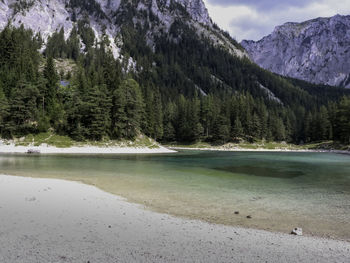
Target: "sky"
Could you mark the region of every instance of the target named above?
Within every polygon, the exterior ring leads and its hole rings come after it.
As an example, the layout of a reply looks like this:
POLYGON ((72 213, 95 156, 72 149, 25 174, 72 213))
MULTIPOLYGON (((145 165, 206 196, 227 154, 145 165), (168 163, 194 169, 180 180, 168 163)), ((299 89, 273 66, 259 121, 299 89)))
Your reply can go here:
POLYGON ((239 41, 244 39, 251 40, 258 40, 272 32, 277 25, 281 25, 287 22, 300 22, 319 17, 329 17, 337 14, 346 15, 350 15, 350 0, 204 0, 206 6, 213 21, 219 25, 223 29, 228 31, 233 37, 239 41))

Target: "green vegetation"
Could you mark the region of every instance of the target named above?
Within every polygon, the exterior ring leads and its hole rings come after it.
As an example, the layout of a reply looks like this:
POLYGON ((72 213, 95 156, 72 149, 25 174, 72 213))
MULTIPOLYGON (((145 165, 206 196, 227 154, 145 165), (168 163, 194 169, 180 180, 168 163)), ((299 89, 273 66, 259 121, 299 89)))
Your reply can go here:
POLYGON ((74 141, 70 138, 67 136, 62 136, 54 134, 50 132, 45 132, 47 133, 31 134, 16 140, 16 145, 21 146, 27 146, 31 145, 35 146, 39 146, 43 144, 46 144, 51 146, 55 146, 59 148, 65 148, 70 147, 74 145, 74 141))
MULTIPOLYGON (((16 146, 36 146, 47 145, 56 147, 61 148, 68 148, 74 146, 81 147, 86 146, 109 147, 136 147, 159 148, 159 144, 154 140, 146 136, 142 135, 136 136, 134 140, 121 139, 119 140, 109 140, 92 141, 88 140, 84 141, 75 141, 70 138, 71 137, 58 135, 51 132, 40 133, 36 134, 29 134, 23 137, 19 138, 15 138, 14 141, 16 146)), ((5 143, 10 143, 10 141, 5 141, 5 143)))
MULTIPOLYGON (((130 141, 135 140, 142 134, 161 142, 180 142, 193 143, 201 141, 211 144, 235 144, 242 141, 241 146, 256 148, 263 147, 270 148, 283 147, 272 141, 285 141, 289 144, 301 144, 331 140, 346 145, 350 143, 350 102, 348 90, 314 85, 299 81, 282 78, 260 68, 247 59, 242 59, 229 55, 225 49, 213 45, 209 40, 199 37, 192 28, 180 21, 176 21, 171 27, 169 33, 162 33, 156 38, 153 51, 146 43, 147 26, 133 23, 133 10, 123 10, 118 18, 124 21, 121 31, 123 61, 114 59, 109 48, 109 40, 105 37, 97 41, 87 19, 79 20, 66 41, 63 29, 50 36, 43 56, 38 52, 42 43, 41 37, 22 27, 16 29, 8 25, 0 34, 0 133, 2 138, 17 138, 25 136, 26 140, 49 143, 62 147, 73 144, 72 140, 84 142, 130 141), (135 71, 128 70, 130 57, 137 62, 135 71), (280 101, 271 99, 260 84, 269 89, 280 101), (65 81, 66 85, 59 85, 59 81, 65 81), (80 38, 85 46, 80 46, 80 38), (49 136, 47 131, 54 131, 49 136)), ((138 13, 149 21, 158 19, 149 14, 138 13)))

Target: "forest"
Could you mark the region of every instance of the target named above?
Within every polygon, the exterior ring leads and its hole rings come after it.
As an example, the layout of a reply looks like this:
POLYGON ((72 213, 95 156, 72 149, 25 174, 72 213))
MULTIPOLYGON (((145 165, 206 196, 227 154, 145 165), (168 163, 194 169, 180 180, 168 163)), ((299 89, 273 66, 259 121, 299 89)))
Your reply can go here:
POLYGON ((77 141, 115 139, 134 139, 140 132, 160 142, 189 142, 204 141, 218 143, 244 140, 250 142, 263 139, 270 141, 284 141, 299 144, 318 141, 332 140, 350 144, 350 90, 316 85, 275 75, 260 68, 247 59, 241 59, 228 54, 227 50, 214 45, 207 39, 198 37, 190 27, 178 21, 173 24, 169 33, 157 38, 154 51, 147 45, 145 39, 146 30, 140 26, 132 26, 127 23, 120 29, 123 42, 121 50, 122 59, 115 59, 108 47, 110 43, 107 37, 97 39, 87 20, 79 20, 66 40, 63 29, 56 32, 48 39, 44 52, 39 52, 44 43, 40 35, 21 27, 16 29, 9 24, 0 34, 0 133, 3 138, 19 137, 51 130, 60 135, 67 135, 77 141), (58 71, 55 64, 56 59, 72 60, 77 65, 73 71, 58 71), (130 59, 137 62, 135 70, 127 70, 130 59))

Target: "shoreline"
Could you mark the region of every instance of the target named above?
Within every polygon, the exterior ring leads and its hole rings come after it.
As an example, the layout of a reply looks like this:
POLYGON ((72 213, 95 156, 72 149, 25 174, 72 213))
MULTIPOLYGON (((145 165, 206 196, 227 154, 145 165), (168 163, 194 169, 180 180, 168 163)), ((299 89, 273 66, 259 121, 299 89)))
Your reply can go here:
POLYGON ((125 198, 105 192, 93 186, 77 182, 58 179, 47 179, 0 175, 0 220, 5 223, 0 225, 0 240, 4 246, 0 248, 0 261, 9 262, 36 262, 59 261, 78 262, 91 260, 91 262, 140 261, 165 262, 169 261, 182 262, 186 261, 221 262, 243 261, 248 262, 280 262, 282 254, 285 262, 313 262, 346 261, 350 260, 350 242, 307 236, 297 236, 248 228, 219 225, 196 220, 180 218, 147 210, 141 205, 127 202, 125 198))
POLYGON ((242 152, 316 152, 313 150, 306 150, 288 149, 269 149, 259 148, 255 149, 243 148, 231 148, 211 147, 200 148, 192 147, 176 147, 168 146, 169 149, 178 150, 190 150, 209 151, 223 151, 242 152))
POLYGON ((44 145, 36 146, 17 146, 14 144, 0 144, 0 153, 28 153, 28 151, 32 151, 33 153, 44 154, 151 154, 170 153, 174 153, 177 151, 166 148, 160 145, 156 147, 138 147, 116 146, 102 147, 90 145, 78 146, 74 146, 67 148, 60 148, 53 146, 44 145))
POLYGON ((75 145, 68 147, 57 147, 44 143, 38 146, 34 146, 33 143, 25 146, 16 144, 12 142, 7 142, 0 139, 0 153, 30 153, 51 154, 160 154, 175 153, 179 150, 211 151, 240 152, 299 152, 304 153, 311 152, 345 154, 350 154, 350 151, 345 150, 319 149, 308 149, 286 148, 277 148, 273 149, 263 148, 249 148, 239 147, 221 146, 199 147, 186 147, 167 145, 163 145, 155 143, 151 146, 142 145, 138 146, 116 145, 101 145, 101 146, 85 144, 86 145, 75 145))
POLYGON ((346 154, 350 154, 350 151, 338 150, 317 149, 271 149, 259 148, 255 149, 243 148, 232 148, 212 147, 197 148, 195 147, 187 147, 165 146, 169 149, 175 150, 188 150, 209 151, 215 151, 236 152, 288 152, 315 153, 319 152, 320 153, 327 153, 346 154))

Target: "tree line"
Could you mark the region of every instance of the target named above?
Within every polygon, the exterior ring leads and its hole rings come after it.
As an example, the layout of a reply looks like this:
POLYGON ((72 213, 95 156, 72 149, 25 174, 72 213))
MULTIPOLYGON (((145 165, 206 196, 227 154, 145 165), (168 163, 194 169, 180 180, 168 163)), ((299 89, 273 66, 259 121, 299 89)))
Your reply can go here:
POLYGON ((43 42, 39 34, 35 35, 29 30, 7 26, 0 34, 0 132, 2 137, 9 138, 23 136, 30 133, 45 132, 52 128, 58 134, 67 135, 76 140, 133 139, 141 132, 159 141, 193 142, 200 140, 222 143, 244 139, 252 142, 261 139, 299 143, 334 139, 348 144, 350 139, 350 99, 343 90, 335 89, 327 92, 332 94, 331 99, 322 95, 322 89, 315 94, 311 84, 295 83, 265 71, 250 62, 229 56, 225 51, 197 38, 189 29, 180 24, 175 24, 169 33, 175 36, 182 35, 182 39, 174 42, 164 37, 157 40, 156 50, 152 51, 143 41, 143 28, 126 26, 121 32, 124 43, 122 50, 124 58, 133 57, 137 62, 138 67, 136 72, 127 72, 122 61, 113 58, 107 38, 97 41, 87 21, 79 21, 66 40, 63 29, 55 33, 49 38, 43 55, 38 52, 42 46, 43 42), (55 64, 55 58, 73 59, 77 66, 75 71, 64 74, 58 74, 55 64), (282 100, 282 104, 270 99, 257 83, 261 83, 282 100), (70 85, 60 85, 61 80, 67 81, 70 85), (84 46, 79 44, 81 38, 84 46))

